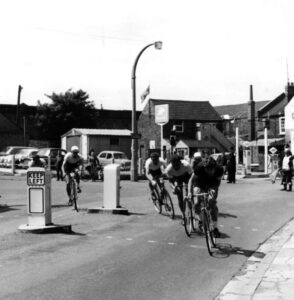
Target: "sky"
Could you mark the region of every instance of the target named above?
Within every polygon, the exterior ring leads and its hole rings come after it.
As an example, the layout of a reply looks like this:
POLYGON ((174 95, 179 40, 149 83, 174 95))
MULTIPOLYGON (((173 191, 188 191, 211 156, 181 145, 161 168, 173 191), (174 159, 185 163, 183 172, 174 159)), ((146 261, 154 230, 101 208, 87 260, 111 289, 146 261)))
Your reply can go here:
POLYGON ((0 103, 17 104, 18 85, 22 85, 21 102, 30 105, 37 105, 38 99, 41 103, 50 102, 46 94, 63 93, 70 89, 74 91, 81 89, 87 92, 97 108, 112 109, 132 109, 131 73, 136 57, 145 46, 156 41, 162 41, 163 45, 161 51, 152 46, 145 50, 139 60, 136 71, 137 99, 136 109, 142 109, 140 96, 150 84, 150 97, 156 99, 208 101, 214 106, 243 103, 249 101, 249 86, 253 85, 254 101, 272 100, 284 91, 287 81, 294 82, 294 0, 288 0, 109 0, 1 0, 0 5, 1 16, 0 21, 1 49, 0 54, 0 103))

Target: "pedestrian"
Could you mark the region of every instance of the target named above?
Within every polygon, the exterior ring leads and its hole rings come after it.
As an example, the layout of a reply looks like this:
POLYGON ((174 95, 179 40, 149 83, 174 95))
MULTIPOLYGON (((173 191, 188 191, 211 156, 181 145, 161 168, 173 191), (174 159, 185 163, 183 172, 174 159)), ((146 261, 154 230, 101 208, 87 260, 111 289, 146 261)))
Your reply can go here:
POLYGON ((46 166, 46 164, 44 160, 39 158, 41 157, 37 154, 36 153, 33 157, 32 161, 30 162, 28 166, 30 167, 28 168, 32 167, 36 167, 45 168, 46 166))
POLYGON ((234 151, 234 147, 231 147, 231 150, 229 155, 227 159, 227 183, 235 183, 236 165, 236 159, 234 151))
POLYGON ((222 179, 225 179, 225 175, 227 170, 227 158, 225 152, 221 152, 223 153, 217 158, 217 164, 223 168, 223 174, 222 179))
POLYGON ((282 164, 283 177, 282 179, 283 191, 292 191, 292 181, 293 163, 293 159, 291 151, 288 149, 285 150, 285 155, 283 159, 282 164), (287 190, 287 186, 288 184, 288 188, 287 190))
POLYGON ((61 180, 62 181, 63 181, 63 177, 62 166, 64 158, 64 157, 59 149, 56 157, 56 164, 55 164, 57 175, 57 181, 61 180))
POLYGON ((86 167, 87 171, 88 171, 93 182, 95 181, 97 172, 100 167, 100 163, 99 160, 95 154, 95 152, 92 148, 89 152, 88 159, 88 163, 86 167))

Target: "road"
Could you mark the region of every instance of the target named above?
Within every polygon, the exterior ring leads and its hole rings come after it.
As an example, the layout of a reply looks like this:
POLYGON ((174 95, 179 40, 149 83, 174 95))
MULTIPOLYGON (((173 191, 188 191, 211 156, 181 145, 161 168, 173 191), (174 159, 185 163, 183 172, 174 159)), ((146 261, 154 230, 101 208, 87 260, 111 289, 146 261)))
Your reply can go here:
MULTIPOLYGON (((83 209, 78 214, 65 205, 66 199, 63 182, 57 182, 52 178, 52 221, 57 224, 72 224, 73 234, 29 234, 18 232, 18 226, 27 222, 26 203, 26 183, 24 177, 0 177, 1 206, 0 211, 1 228, 0 233, 1 265, 0 282, 0 299, 153 299, 214 299, 224 286, 261 244, 292 217, 294 204, 292 193, 280 191, 280 187, 277 183, 273 185, 267 179, 242 179, 233 184, 222 183, 219 196, 219 207, 220 211, 219 224, 223 236, 217 241, 220 248, 214 257, 209 257, 203 236, 194 235, 190 239, 186 236, 178 218, 171 220, 156 213, 148 198, 146 181, 133 182, 121 180, 121 205, 129 210, 130 215, 89 214, 85 209, 101 206, 103 202, 103 183, 82 182, 82 190, 80 204, 83 209)), ((262 258, 264 253, 254 253, 262 258)))

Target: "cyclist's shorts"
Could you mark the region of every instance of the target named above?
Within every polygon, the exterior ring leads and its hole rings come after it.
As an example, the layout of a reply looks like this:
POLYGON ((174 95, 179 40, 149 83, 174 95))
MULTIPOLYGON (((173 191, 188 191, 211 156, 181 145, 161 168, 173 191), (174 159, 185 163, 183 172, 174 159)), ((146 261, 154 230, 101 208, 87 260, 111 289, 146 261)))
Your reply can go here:
POLYGON ((182 185, 184 183, 188 184, 189 180, 191 176, 190 174, 186 173, 185 174, 178 177, 173 178, 175 179, 175 181, 179 184, 177 185, 182 185))
POLYGON ((162 172, 160 168, 156 170, 149 170, 149 173, 154 177, 160 177, 162 174, 162 172))
POLYGON ((65 173, 70 173, 75 171, 79 166, 80 165, 76 164, 65 163, 64 167, 65 173))

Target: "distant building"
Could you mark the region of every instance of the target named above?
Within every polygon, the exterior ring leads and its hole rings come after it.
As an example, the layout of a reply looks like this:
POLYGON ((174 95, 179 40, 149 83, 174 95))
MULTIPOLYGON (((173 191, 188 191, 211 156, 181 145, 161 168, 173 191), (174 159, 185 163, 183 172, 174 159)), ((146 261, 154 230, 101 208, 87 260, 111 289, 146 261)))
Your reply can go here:
POLYGON ((150 98, 147 102, 142 111, 138 121, 138 131, 143 136, 139 140, 139 156, 144 160, 149 156, 150 152, 156 150, 165 152, 164 155, 170 155, 171 148, 170 139, 170 135, 173 128, 175 128, 176 134, 176 143, 174 150, 183 155, 187 155, 191 157, 195 151, 207 151, 211 153, 217 152, 228 151, 233 144, 227 140, 219 129, 222 127, 222 119, 208 101, 193 101, 171 100, 154 99, 150 98), (155 123, 155 107, 158 105, 167 105, 169 106, 169 122, 163 126, 161 133, 161 126, 155 123))

